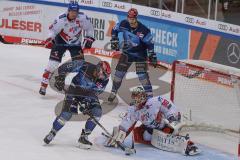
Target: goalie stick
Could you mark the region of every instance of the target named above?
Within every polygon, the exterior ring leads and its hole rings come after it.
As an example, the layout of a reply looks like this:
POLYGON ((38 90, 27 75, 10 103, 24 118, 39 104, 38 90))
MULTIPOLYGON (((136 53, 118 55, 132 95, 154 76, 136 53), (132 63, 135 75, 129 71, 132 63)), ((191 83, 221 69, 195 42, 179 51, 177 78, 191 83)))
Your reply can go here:
MULTIPOLYGON (((102 133, 102 135, 106 136, 104 137, 112 138, 117 144, 120 148, 120 149, 124 151, 126 155, 130 155, 136 153, 136 150, 134 148, 130 148, 126 146, 122 143, 118 141, 116 141, 108 131, 103 127, 101 123, 96 120, 96 118, 89 113, 86 114, 89 115, 100 128, 102 128, 105 133, 102 133)), ((131 146, 134 147, 134 145, 131 146)))
MULTIPOLYGON (((134 148, 134 142, 132 138, 132 144, 131 148, 128 147, 118 141, 116 141, 116 142, 121 149, 124 150, 120 147, 122 146, 119 146, 119 143, 123 145, 124 148, 125 146, 125 153, 126 155, 130 155, 136 153, 136 150, 134 148)), ((112 136, 102 132, 102 135, 106 137, 106 138, 110 138, 114 140, 115 140, 112 136)))

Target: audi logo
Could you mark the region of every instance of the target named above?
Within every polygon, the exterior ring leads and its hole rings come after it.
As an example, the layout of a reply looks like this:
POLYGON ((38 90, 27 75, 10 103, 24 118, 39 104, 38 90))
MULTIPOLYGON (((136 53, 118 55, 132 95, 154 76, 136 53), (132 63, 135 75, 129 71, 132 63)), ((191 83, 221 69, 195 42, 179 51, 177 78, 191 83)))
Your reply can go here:
POLYGON ((112 3, 110 2, 102 2, 102 6, 107 7, 112 7, 112 3))
POLYGON ((185 21, 188 23, 194 24, 195 20, 193 19, 195 18, 187 17, 186 16, 185 21))
POLYGON ((228 29, 228 25, 223 24, 219 24, 218 27, 218 29, 225 31, 229 30, 228 29))
POLYGON ((150 13, 151 15, 156 16, 160 16, 161 15, 160 11, 155 10, 151 10, 150 13))

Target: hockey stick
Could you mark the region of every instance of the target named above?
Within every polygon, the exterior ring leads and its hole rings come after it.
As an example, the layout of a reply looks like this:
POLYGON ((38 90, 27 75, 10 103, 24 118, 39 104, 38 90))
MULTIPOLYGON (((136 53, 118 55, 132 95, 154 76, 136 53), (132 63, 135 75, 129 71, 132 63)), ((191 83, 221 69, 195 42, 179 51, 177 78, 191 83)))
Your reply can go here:
MULTIPOLYGON (((150 63, 149 64, 149 65, 154 67, 155 68, 163 69, 164 70, 169 70, 169 68, 163 65, 158 63, 156 66, 157 67, 155 67, 150 63)), ((103 49, 107 51, 114 51, 109 47, 111 43, 112 42, 107 42, 104 46, 104 48, 103 49)), ((121 54, 123 53, 122 49, 118 50, 120 51, 115 51, 116 53, 121 54)))
POLYGON ((134 148, 130 148, 126 146, 122 143, 118 141, 113 137, 112 136, 102 125, 101 123, 97 121, 95 117, 90 114, 92 113, 87 113, 87 115, 89 115, 91 119, 93 119, 96 124, 101 128, 102 128, 105 133, 106 134, 102 134, 105 136, 114 140, 120 148, 120 149, 124 151, 126 155, 130 155, 136 153, 136 150, 134 148))
POLYGON ((13 43, 5 41, 5 40, 0 34, 0 42, 4 44, 13 44, 13 43))
MULTIPOLYGON (((0 35, 0 42, 4 44, 20 45, 28 45, 39 46, 43 46, 46 44, 42 43, 30 43, 22 42, 22 43, 8 42, 1 36, 3 35, 0 35)), ((74 47, 75 46, 79 46, 79 44, 55 44, 58 46, 70 47, 73 46, 74 47)))
POLYGON ((9 42, 5 40, 2 36, 1 34, 0 37, 0 42, 4 44, 8 44, 17 45, 30 45, 39 46, 43 46, 46 44, 40 43, 25 43, 27 42, 19 43, 9 42))

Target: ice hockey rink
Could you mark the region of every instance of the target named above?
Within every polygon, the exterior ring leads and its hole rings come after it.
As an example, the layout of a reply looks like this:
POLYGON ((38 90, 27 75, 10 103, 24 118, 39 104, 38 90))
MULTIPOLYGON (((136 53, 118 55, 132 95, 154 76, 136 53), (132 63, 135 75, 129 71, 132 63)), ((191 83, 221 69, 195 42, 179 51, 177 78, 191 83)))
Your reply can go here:
MULTIPOLYGON (((45 146, 42 140, 49 131, 55 116, 54 110, 57 103, 63 99, 63 95, 49 89, 45 97, 39 96, 38 91, 42 73, 47 63, 49 55, 49 50, 40 47, 22 46, 0 44, 0 132, 0 160, 67 160, 104 160, 108 159, 121 160, 125 159, 142 160, 203 160, 233 160, 238 159, 235 155, 212 148, 207 147, 203 144, 199 144, 200 149, 203 151, 200 155, 189 157, 184 156, 178 153, 172 153, 159 150, 147 145, 135 144, 137 152, 135 155, 127 156, 119 149, 112 149, 103 147, 104 136, 101 136, 102 131, 100 127, 96 127, 89 139, 95 144, 91 150, 84 150, 77 148, 77 141, 80 135, 83 126, 85 122, 69 122, 58 134, 54 140, 50 145, 45 146)), ((103 116, 100 121, 111 133, 113 126, 120 124, 120 119, 119 114, 126 110, 127 105, 122 102, 120 102, 118 107, 103 116)), ((164 80, 170 83, 170 76, 165 76, 164 80)), ((110 91, 111 83, 109 83, 106 90, 110 91)), ((215 139, 209 139, 209 143, 214 143, 215 139)), ((130 139, 126 139, 126 144, 130 143, 130 139)), ((228 149, 233 150, 238 148, 230 148, 226 145, 228 149)), ((221 148, 226 148, 224 142, 221 148)), ((66 54, 65 58, 69 57, 69 54, 66 54)), ((104 58, 109 61, 112 59, 104 58)))

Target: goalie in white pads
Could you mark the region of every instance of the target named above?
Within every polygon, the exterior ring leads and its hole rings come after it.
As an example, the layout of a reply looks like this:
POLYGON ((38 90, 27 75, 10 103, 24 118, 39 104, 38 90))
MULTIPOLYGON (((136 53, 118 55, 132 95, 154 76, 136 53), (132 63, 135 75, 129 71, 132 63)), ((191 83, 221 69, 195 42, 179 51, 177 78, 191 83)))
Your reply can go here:
POLYGON ((118 127, 114 127, 113 132, 113 136, 116 140, 108 139, 106 142, 106 146, 113 147, 117 146, 115 140, 123 142, 127 135, 133 130, 134 141, 138 143, 151 144, 156 147, 162 150, 173 152, 177 152, 181 153, 185 155, 195 155, 201 152, 196 145, 191 141, 188 135, 184 136, 179 135, 179 130, 181 127, 180 121, 181 117, 180 113, 175 105, 171 101, 164 98, 160 96, 147 99, 147 95, 142 87, 136 87, 132 92, 132 97, 134 105, 131 105, 128 110, 121 123, 118 127), (139 121, 142 123, 139 127, 134 128, 135 124, 139 121))

